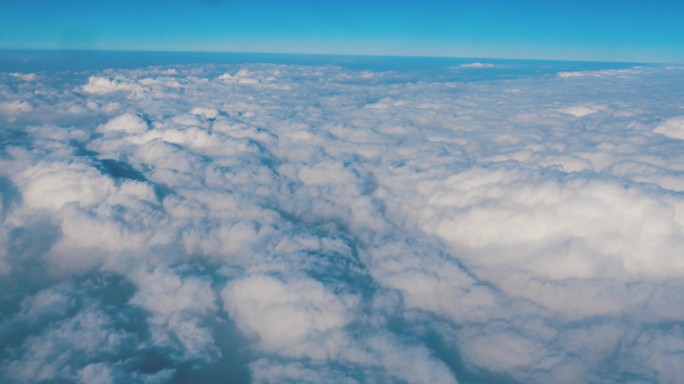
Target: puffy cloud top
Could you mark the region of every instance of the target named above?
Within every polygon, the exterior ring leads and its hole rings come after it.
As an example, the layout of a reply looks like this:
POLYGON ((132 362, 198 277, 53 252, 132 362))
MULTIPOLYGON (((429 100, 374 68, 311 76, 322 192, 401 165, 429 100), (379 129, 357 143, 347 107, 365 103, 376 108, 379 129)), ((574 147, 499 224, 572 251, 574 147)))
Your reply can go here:
POLYGON ((112 119, 98 128, 100 131, 107 132, 121 132, 129 134, 138 134, 146 132, 149 128, 148 123, 137 114, 125 113, 112 119))
POLYGON ((679 116, 668 119, 654 129, 654 132, 659 133, 671 138, 684 140, 684 116, 679 116))
POLYGON ((115 92, 122 91, 137 91, 141 90, 141 87, 134 83, 129 81, 122 81, 121 79, 96 76, 90 76, 87 84, 83 85, 82 89, 86 94, 100 95, 104 95, 115 92))
POLYGON ((0 102, 0 113, 6 115, 12 115, 24 112, 29 112, 33 110, 33 108, 31 104, 25 101, 21 100, 14 100, 16 101, 4 102, 0 102))

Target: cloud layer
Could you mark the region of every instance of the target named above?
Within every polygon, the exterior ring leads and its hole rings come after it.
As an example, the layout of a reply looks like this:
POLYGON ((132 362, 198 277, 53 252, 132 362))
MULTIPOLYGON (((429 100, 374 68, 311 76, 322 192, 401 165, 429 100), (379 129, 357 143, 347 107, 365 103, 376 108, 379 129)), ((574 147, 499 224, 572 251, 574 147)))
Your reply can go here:
POLYGON ((78 73, 62 81, 50 81, 49 74, 0 73, 0 293, 0 381, 12 383, 49 382, 113 383, 118 382, 381 382, 478 383, 675 382, 684 375, 684 296, 684 151, 684 72, 675 67, 636 67, 631 69, 561 72, 504 78, 506 66, 472 63, 462 68, 486 68, 491 80, 459 82, 409 71, 361 71, 332 66, 266 65, 196 65, 78 73))

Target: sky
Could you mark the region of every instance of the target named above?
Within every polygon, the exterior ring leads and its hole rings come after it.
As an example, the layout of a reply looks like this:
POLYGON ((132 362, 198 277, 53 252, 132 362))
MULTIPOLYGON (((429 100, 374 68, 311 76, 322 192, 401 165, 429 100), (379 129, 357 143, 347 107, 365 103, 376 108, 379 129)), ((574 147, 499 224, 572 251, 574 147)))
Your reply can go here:
POLYGON ((305 0, 287 1, 262 0, 246 1, 202 0, 137 1, 32 0, 0 0, 0 49, 66 49, 184 51, 257 52, 507 58, 684 63, 684 3, 677 1, 594 0, 560 1, 526 0, 519 1, 481 0, 452 1, 440 0, 367 1, 353 0, 341 2, 305 0))

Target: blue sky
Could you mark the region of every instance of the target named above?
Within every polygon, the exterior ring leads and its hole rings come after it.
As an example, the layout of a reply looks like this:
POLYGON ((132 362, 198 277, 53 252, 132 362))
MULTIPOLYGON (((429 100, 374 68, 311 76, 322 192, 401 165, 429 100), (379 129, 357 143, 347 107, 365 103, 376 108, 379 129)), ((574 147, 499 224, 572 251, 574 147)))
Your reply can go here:
POLYGON ((240 1, 205 0, 130 1, 34 0, 0 0, 0 48, 12 48, 221 51, 312 53, 563 59, 664 62, 684 62, 684 2, 667 0, 552 1, 532 0, 513 1, 491 0, 448 1, 444 0, 364 1, 354 0, 329 2, 308 0, 284 1, 262 0, 240 1))

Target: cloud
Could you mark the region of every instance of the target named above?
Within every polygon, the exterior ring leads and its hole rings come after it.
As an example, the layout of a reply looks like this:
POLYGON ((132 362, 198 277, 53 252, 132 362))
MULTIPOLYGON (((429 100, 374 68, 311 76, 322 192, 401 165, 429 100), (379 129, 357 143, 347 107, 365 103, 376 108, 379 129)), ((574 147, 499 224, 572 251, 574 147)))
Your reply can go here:
POLYGON ((129 91, 135 92, 141 90, 142 88, 133 82, 129 81, 122 81, 121 79, 96 76, 89 76, 87 84, 83 85, 82 91, 88 94, 99 95, 106 95, 114 92, 129 91))
POLYGON ((34 81, 38 78, 37 74, 33 73, 18 73, 14 72, 16 73, 10 73, 10 76, 28 82, 34 81))
POLYGON ((105 132, 123 132, 129 134, 138 134, 146 132, 149 128, 147 123, 139 116, 130 113, 126 113, 115 118, 100 126, 98 130, 105 132))
POLYGON ((226 73, 218 77, 218 79, 227 83, 235 83, 248 85, 257 84, 259 83, 259 79, 251 78, 251 74, 249 70, 245 69, 241 69, 234 74, 226 73))
POLYGON ((576 117, 583 117, 600 111, 606 108, 605 107, 595 106, 590 107, 586 106, 574 106, 560 109, 559 110, 560 112, 572 115, 576 117))
POLYGON ((320 359, 325 357, 331 346, 320 343, 330 331, 341 328, 350 321, 346 308, 356 300, 352 297, 339 297, 327 291, 321 283, 306 279, 285 283, 266 276, 252 276, 232 283, 221 293, 228 311, 237 322, 238 326, 247 332, 256 334, 265 349, 296 357, 302 355, 320 359))
POLYGON ((668 119, 661 124, 654 128, 654 132, 664 135, 671 138, 678 139, 684 139, 684 116, 679 116, 668 119))
POLYGON ((215 119, 219 115, 219 111, 215 110, 217 109, 202 107, 196 107, 190 112, 193 114, 202 116, 207 119, 215 119))
POLYGON ((561 78, 570 78, 581 77, 585 76, 585 73, 583 72, 579 72, 575 71, 577 72, 561 72, 557 73, 557 76, 561 78))
MULTIPOLYGON (((34 382, 73 377, 79 373, 78 365, 80 361, 92 359, 94 353, 114 353, 121 348, 126 341, 126 333, 113 328, 108 318, 100 312, 87 312, 78 315, 71 319, 54 324, 39 335, 29 336, 20 347, 22 359, 10 360, 5 367, 8 378, 23 382, 34 382)), ((86 366, 79 374, 89 376, 96 375, 105 378, 107 372, 101 369, 97 372, 91 367, 86 366)))
POLYGON ((495 65, 490 63, 472 62, 474 63, 462 64, 454 68, 461 69, 476 69, 493 68, 497 66, 495 65))
POLYGON ((221 353, 214 343, 212 331, 202 324, 202 319, 210 313, 217 309, 211 280, 194 277, 183 278, 171 271, 158 268, 152 271, 146 270, 137 271, 134 278, 138 289, 135 295, 130 299, 129 304, 143 308, 152 315, 150 319, 151 329, 155 345, 164 345, 177 349, 180 353, 175 355, 176 360, 198 360, 208 362, 215 361, 221 353))
POLYGON ((21 113, 29 112, 33 110, 32 105, 25 101, 19 100, 18 101, 4 102, 0 103, 0 113, 11 116, 21 113))
MULTIPOLYGON (((549 68, 546 75, 507 76, 509 66, 500 66, 492 77, 465 73, 458 83, 445 72, 355 70, 333 65, 203 65, 90 71, 43 83, 43 74, 1 74, 2 113, 8 125, 0 134, 0 382, 7 382, 349 382, 625 382, 632 380, 673 383, 680 377, 684 278, 684 199, 681 106, 682 72, 662 67, 593 70, 579 65, 549 68)), ((491 68, 491 64, 471 63, 461 68, 491 68)))
POLYGON ((633 74, 637 74, 641 67, 633 67, 635 68, 621 69, 590 70, 584 71, 567 71, 559 72, 555 75, 559 78, 579 78, 588 77, 592 78, 599 77, 622 76, 629 76, 633 74))

